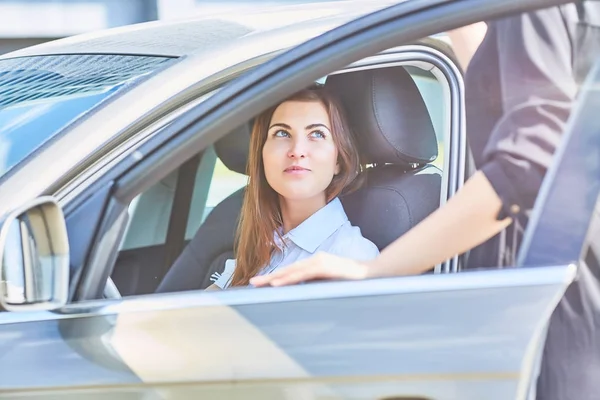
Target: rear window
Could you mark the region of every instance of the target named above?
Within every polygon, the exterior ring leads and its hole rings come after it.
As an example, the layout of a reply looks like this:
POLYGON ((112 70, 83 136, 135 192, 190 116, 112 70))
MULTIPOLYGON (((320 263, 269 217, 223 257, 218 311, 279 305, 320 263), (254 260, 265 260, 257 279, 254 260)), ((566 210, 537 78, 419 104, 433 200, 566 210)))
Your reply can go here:
POLYGON ((39 56, 0 60, 0 176, 3 175, 73 122, 83 117, 102 102, 127 88, 174 59, 159 57, 115 55, 57 55, 55 56, 39 56))

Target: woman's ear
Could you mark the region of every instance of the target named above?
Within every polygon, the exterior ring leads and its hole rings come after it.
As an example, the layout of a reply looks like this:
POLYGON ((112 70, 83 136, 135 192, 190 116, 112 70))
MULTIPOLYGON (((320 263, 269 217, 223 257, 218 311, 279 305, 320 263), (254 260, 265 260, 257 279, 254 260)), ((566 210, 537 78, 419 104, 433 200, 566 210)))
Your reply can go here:
POLYGON ((334 172, 334 176, 337 176, 340 172, 340 166, 339 162, 337 163, 336 164, 334 172))

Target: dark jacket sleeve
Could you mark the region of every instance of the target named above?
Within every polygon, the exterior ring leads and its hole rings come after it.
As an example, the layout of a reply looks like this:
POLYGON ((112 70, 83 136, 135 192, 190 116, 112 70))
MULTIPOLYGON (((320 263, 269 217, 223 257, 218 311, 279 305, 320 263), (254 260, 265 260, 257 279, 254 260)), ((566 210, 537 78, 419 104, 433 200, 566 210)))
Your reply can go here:
POLYGON ((484 162, 481 169, 502 200, 503 208, 498 217, 515 216, 532 208, 546 171, 550 164, 555 150, 561 139, 577 89, 572 72, 572 46, 567 21, 560 9, 556 7, 492 22, 489 29, 495 30, 503 116, 494 127, 484 153, 484 162))

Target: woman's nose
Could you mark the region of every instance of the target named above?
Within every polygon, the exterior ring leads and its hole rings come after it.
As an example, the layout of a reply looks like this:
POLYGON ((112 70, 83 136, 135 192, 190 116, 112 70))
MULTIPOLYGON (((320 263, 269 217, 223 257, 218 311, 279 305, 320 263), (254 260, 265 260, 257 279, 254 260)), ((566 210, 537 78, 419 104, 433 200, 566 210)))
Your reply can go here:
POLYGON ((304 143, 300 140, 294 140, 289 150, 288 151, 288 157, 293 158, 302 158, 306 157, 306 147, 304 143))

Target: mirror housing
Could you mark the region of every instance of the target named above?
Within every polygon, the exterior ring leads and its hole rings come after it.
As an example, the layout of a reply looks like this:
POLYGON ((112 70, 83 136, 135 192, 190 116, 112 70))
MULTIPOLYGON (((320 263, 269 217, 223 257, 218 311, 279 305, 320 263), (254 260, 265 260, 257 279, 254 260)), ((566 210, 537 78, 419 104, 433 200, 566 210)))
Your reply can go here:
POLYGON ((68 298, 69 274, 69 245, 65 219, 61 208, 53 197, 40 197, 9 214, 0 227, 0 306, 8 311, 53 310, 65 305, 68 298))

